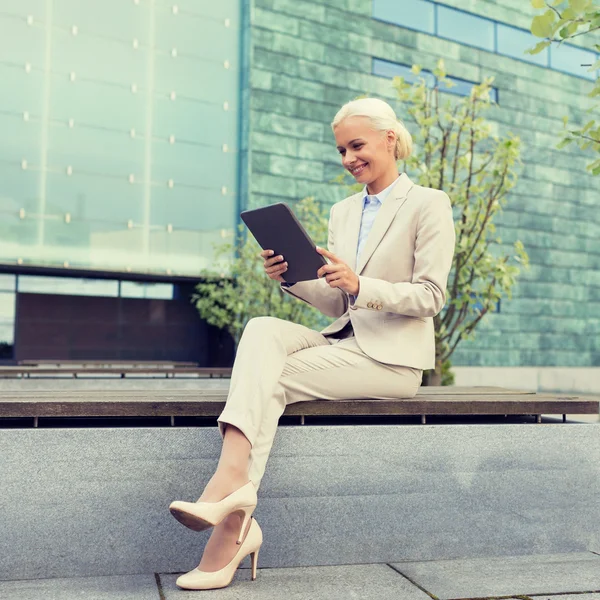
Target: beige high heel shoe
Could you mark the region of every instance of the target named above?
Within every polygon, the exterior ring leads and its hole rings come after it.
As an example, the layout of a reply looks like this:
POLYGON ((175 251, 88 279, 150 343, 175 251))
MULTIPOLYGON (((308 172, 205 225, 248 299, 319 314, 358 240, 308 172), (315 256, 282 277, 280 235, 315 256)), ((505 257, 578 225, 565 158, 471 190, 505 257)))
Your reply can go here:
POLYGON ((249 553, 251 557, 252 580, 255 580, 257 575, 257 563, 259 551, 263 540, 263 534, 256 520, 251 518, 248 532, 236 555, 226 566, 219 570, 214 572, 208 572, 202 571, 197 567, 191 571, 179 576, 176 581, 176 585, 183 589, 198 590, 203 590, 220 588, 228 586, 231 582, 239 565, 249 553))
POLYGON ((257 504, 257 496, 256 489, 253 483, 250 481, 218 502, 198 502, 173 501, 169 507, 171 514, 180 522, 187 527, 195 531, 202 531, 218 524, 226 517, 233 512, 242 511, 244 516, 236 544, 241 544, 244 531, 257 504))

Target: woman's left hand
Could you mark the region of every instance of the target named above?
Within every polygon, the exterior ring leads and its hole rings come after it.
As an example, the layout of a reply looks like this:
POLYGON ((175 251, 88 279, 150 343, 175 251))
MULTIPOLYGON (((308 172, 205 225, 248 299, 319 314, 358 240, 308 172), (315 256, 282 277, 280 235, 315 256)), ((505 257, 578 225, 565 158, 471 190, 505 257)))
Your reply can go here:
POLYGON ((331 263, 323 266, 318 270, 317 274, 319 278, 324 277, 331 288, 339 288, 349 294, 358 296, 360 284, 358 276, 354 273, 350 267, 335 255, 327 250, 317 246, 316 251, 320 254, 329 259, 331 263))

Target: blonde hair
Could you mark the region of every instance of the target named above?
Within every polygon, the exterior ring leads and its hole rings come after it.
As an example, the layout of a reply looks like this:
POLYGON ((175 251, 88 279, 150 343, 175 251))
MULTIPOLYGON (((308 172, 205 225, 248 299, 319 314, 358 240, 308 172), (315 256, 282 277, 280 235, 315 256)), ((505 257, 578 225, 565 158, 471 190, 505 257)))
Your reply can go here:
POLYGON ((345 119, 354 116, 360 116, 367 117, 370 121, 373 129, 377 131, 387 131, 392 130, 396 135, 396 143, 394 151, 395 160, 403 160, 409 157, 412 151, 413 144, 411 135, 402 122, 398 120, 392 107, 384 101, 376 98, 361 98, 347 103, 337 112, 331 124, 333 130, 345 119))

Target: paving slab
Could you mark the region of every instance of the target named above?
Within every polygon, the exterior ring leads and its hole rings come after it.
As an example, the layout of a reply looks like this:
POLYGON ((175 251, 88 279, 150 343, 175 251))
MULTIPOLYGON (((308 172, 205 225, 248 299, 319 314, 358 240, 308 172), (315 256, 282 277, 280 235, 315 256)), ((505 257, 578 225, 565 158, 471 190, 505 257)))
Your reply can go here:
POLYGON ((430 593, 442 600, 499 596, 542 594, 558 594, 584 592, 600 592, 600 556, 591 552, 574 552, 558 554, 510 556, 433 561, 403 562, 393 564, 394 568, 430 593))
POLYGON ((134 574, 132 575, 44 579, 8 581, 0 581, 0 599, 5 600, 161 600, 156 579, 154 574, 134 574))
MULTIPOLYGON (((429 596, 387 565, 376 564, 366 565, 359 565, 338 566, 258 569, 256 581, 252 581, 249 568, 241 568, 237 570, 233 581, 228 587, 211 591, 211 600, 272 600, 276 598, 284 598, 288 600, 363 600, 369 598, 380 600, 432 600, 429 596)), ((162 593, 165 600, 173 600, 190 599, 192 592, 178 588, 175 582, 179 574, 160 574, 162 593)))
MULTIPOLYGON (((531 598, 531 600, 600 600, 600 593, 592 593, 590 594, 585 593, 581 594, 567 594, 551 595, 545 594, 541 596, 536 596, 531 598)), ((512 598, 506 600, 523 600, 522 596, 518 597, 512 598)))

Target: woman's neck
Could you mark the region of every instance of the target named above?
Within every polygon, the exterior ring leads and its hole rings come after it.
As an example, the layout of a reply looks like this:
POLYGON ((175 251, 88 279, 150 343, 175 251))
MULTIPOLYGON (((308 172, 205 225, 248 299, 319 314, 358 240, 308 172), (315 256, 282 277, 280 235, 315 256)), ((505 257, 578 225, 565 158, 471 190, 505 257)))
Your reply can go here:
POLYGON ((398 170, 394 167, 394 171, 390 170, 372 182, 367 185, 367 193, 370 195, 375 195, 379 193, 385 189, 395 181, 399 176, 398 170))

